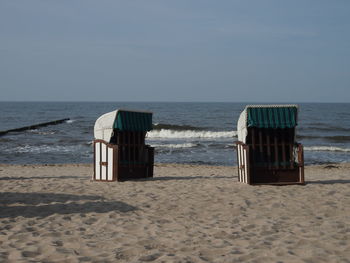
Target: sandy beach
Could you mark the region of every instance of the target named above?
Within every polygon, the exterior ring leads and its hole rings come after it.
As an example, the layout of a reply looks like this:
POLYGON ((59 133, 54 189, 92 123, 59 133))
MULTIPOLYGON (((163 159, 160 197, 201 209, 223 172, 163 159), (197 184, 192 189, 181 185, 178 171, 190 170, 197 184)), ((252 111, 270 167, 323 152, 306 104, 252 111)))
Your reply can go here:
POLYGON ((0 165, 0 262, 308 262, 350 262, 350 164, 307 166, 305 172, 307 184, 303 186, 250 186, 237 182, 237 167, 228 167, 155 164, 155 177, 146 180, 106 183, 90 181, 93 170, 91 165, 68 165, 0 165))

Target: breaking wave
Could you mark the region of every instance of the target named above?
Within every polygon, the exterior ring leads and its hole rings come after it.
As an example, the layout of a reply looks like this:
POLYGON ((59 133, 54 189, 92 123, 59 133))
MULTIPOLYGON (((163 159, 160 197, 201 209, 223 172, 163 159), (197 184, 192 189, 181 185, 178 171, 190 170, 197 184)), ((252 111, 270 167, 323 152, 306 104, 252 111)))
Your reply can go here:
POLYGON ((26 145, 24 146, 19 146, 14 148, 8 149, 5 150, 5 152, 27 153, 42 153, 59 152, 61 153, 74 152, 77 150, 77 146, 75 145, 64 146, 56 145, 52 146, 46 145, 34 146, 26 145))
POLYGON ((180 143, 178 144, 151 144, 152 147, 167 148, 176 148, 174 149, 183 148, 191 148, 199 146, 199 144, 195 143, 180 143))
POLYGON ((350 136, 344 135, 327 136, 323 136, 305 135, 297 135, 297 138, 300 139, 321 139, 329 141, 338 142, 349 142, 350 140, 350 136))
POLYGON ((235 131, 204 131, 186 130, 182 131, 167 129, 163 129, 161 130, 154 130, 148 133, 147 136, 148 139, 187 139, 196 138, 203 139, 201 138, 208 139, 227 138, 231 138, 237 136, 237 132, 235 131))
POLYGON ((205 130, 205 128, 192 126, 188 125, 176 125, 170 124, 157 123, 153 124, 153 129, 156 130, 160 130, 164 129, 169 130, 179 130, 177 131, 186 130, 205 130))
POLYGON ((311 130, 322 131, 337 131, 335 132, 343 131, 347 132, 350 131, 350 129, 345 127, 337 126, 323 126, 325 127, 319 126, 307 126, 305 127, 299 127, 298 130, 305 131, 311 130))
POLYGON ((350 152, 350 148, 344 148, 332 146, 305 146, 304 149, 306 151, 322 151, 339 152, 350 152))

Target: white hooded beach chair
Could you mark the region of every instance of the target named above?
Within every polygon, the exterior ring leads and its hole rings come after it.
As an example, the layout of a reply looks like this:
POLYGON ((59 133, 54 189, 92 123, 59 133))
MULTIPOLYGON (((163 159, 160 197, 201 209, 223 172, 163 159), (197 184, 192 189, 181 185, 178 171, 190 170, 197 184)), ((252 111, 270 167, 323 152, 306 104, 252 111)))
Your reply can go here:
POLYGON ((152 129, 152 112, 147 112, 124 110, 117 110, 107 113, 101 116, 96 120, 94 128, 94 171, 93 180, 100 181, 121 181, 139 178, 153 177, 154 152, 154 148, 144 144, 146 133, 152 129))
POLYGON ((238 136, 237 147, 238 181, 249 184, 304 184, 304 164, 303 149, 302 145, 295 142, 296 133, 295 129, 297 125, 298 109, 298 105, 248 105, 241 114, 238 121, 237 128, 238 136))

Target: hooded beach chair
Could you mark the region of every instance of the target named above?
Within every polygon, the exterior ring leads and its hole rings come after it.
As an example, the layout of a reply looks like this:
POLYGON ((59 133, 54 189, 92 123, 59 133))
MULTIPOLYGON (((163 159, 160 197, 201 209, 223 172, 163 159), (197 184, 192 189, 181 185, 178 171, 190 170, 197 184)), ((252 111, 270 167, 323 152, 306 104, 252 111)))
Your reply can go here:
POLYGON ((144 144, 147 131, 152 130, 152 113, 148 112, 121 110, 117 110, 107 113, 101 116, 96 120, 94 128, 94 171, 93 180, 100 181, 121 181, 139 178, 153 177, 154 152, 154 148, 144 144))
POLYGON ((241 114, 238 121, 237 128, 238 136, 237 147, 238 181, 249 184, 304 184, 304 164, 303 149, 302 145, 295 142, 296 133, 295 129, 297 125, 298 109, 298 105, 248 105, 241 114))

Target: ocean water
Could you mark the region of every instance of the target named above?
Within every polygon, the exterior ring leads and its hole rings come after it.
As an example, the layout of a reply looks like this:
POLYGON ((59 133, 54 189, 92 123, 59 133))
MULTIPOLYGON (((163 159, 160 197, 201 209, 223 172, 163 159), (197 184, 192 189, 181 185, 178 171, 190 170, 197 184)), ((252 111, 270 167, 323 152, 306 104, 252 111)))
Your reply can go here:
MULTIPOLYGON (((93 138, 93 127, 97 118, 101 115, 119 108, 152 111, 153 115, 154 130, 147 134, 147 143, 155 147, 155 162, 166 163, 179 163, 221 165, 236 165, 236 152, 234 148, 234 143, 237 139, 236 127, 238 118, 247 103, 169 103, 152 102, 146 103, 124 102, 5 102, 0 102, 0 131, 66 118, 70 120, 58 125, 48 126, 23 132, 9 133, 0 137, 0 163, 11 164, 27 164, 92 163, 93 153, 92 144, 93 138)), ((337 104, 333 103, 301 103, 299 107, 299 119, 297 129, 297 138, 304 146, 306 164, 312 164, 350 162, 350 103, 337 104)))

